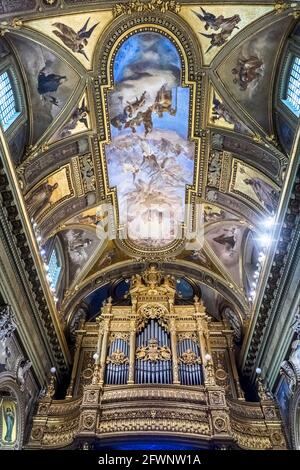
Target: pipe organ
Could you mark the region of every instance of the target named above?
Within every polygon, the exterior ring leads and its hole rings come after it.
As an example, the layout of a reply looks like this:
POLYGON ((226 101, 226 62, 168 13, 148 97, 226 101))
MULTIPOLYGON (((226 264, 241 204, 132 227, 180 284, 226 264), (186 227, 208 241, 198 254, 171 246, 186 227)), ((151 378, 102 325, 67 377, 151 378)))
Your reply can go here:
POLYGON ((192 305, 175 305, 176 290, 173 278, 160 272, 155 265, 151 265, 144 273, 133 276, 130 290, 131 306, 114 305, 111 298, 107 299, 96 322, 83 322, 78 329, 73 369, 65 400, 54 400, 50 393, 40 400, 37 415, 34 419, 29 448, 42 447, 77 448, 84 444, 96 447, 123 437, 164 436, 196 443, 201 448, 221 447, 230 448, 285 448, 285 443, 275 403, 266 395, 261 402, 248 404, 245 400, 239 381, 234 352, 233 332, 226 320, 215 321, 208 315, 201 299, 195 297, 192 305))

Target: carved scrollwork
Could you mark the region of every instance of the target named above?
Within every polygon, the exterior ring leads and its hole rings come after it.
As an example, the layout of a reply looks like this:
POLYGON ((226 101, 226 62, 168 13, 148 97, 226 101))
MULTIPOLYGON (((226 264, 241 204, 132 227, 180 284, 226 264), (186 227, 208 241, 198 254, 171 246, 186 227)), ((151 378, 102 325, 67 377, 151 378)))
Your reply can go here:
POLYGON ((122 364, 128 364, 129 360, 128 358, 123 351, 122 351, 118 349, 114 351, 113 351, 109 357, 107 358, 106 363, 109 364, 119 365, 122 364))
POLYGON ((163 305, 157 304, 146 304, 141 307, 138 312, 137 329, 140 331, 146 324, 149 320, 153 319, 157 319, 160 325, 166 329, 168 329, 168 326, 167 321, 165 318, 168 313, 168 311, 163 305))
POLYGON ((113 14, 115 18, 123 14, 130 15, 134 13, 145 12, 151 12, 157 10, 163 13, 170 11, 174 13, 179 13, 181 8, 180 4, 174 0, 169 0, 165 1, 161 0, 151 0, 147 2, 139 1, 141 0, 136 0, 135 2, 131 2, 120 4, 116 4, 113 9, 113 14))
POLYGON ((171 349, 166 346, 159 347, 157 339, 153 338, 154 339, 150 339, 147 346, 143 346, 139 347, 136 351, 136 358, 145 361, 156 362, 160 360, 166 361, 171 359, 171 349))
POLYGON ((189 349, 187 349, 187 350, 183 352, 181 356, 179 358, 179 362, 180 362, 187 365, 201 364, 202 362, 200 357, 196 355, 196 354, 193 350, 189 349))

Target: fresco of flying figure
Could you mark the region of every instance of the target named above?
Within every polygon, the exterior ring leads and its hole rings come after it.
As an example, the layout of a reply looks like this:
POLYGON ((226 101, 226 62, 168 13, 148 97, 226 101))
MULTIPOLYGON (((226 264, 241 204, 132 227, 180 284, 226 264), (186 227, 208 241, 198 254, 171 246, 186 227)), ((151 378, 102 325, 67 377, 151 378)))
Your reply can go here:
POLYGON ((53 23, 53 26, 58 29, 51 31, 60 39, 72 52, 82 54, 89 62, 89 59, 86 53, 85 48, 88 44, 88 42, 93 32, 99 23, 94 24, 90 29, 87 29, 90 18, 89 18, 78 32, 74 31, 71 27, 60 22, 53 23))
POLYGON ((167 89, 166 85, 163 85, 157 93, 154 103, 148 107, 145 111, 141 111, 146 102, 147 92, 143 92, 140 97, 131 102, 127 101, 122 113, 111 119, 111 124, 120 131, 120 130, 130 128, 132 133, 136 133, 136 128, 142 124, 144 128, 144 136, 146 137, 153 129, 152 113, 154 112, 158 117, 163 118, 164 113, 168 113, 172 116, 176 115, 176 110, 173 106, 172 90, 167 89))
POLYGON ((216 33, 205 34, 207 33, 199 33, 203 36, 211 40, 211 44, 205 53, 208 53, 212 48, 216 47, 220 47, 225 44, 230 37, 234 29, 240 29, 237 25, 241 20, 240 16, 236 14, 230 17, 226 18, 222 15, 216 16, 210 12, 206 12, 202 7, 200 7, 203 14, 193 11, 193 12, 204 24, 205 31, 206 30, 220 31, 216 33))
POLYGON ((251 134, 248 128, 231 114, 227 107, 220 101, 214 93, 213 98, 213 105, 212 109, 211 120, 214 124, 221 119, 223 119, 229 124, 233 125, 235 131, 247 134, 251 134))
POLYGON ((83 98, 81 105, 73 110, 72 114, 69 121, 66 124, 62 129, 59 134, 61 138, 67 137, 71 135, 73 130, 75 130, 79 122, 85 125, 85 126, 87 130, 89 126, 88 123, 88 117, 89 111, 85 103, 85 98, 83 98))
POLYGON ((239 85, 241 91, 245 91, 248 87, 255 88, 258 83, 263 76, 264 72, 264 64, 262 60, 254 55, 247 58, 242 56, 237 59, 237 65, 232 69, 232 73, 234 77, 233 80, 234 83, 239 85))

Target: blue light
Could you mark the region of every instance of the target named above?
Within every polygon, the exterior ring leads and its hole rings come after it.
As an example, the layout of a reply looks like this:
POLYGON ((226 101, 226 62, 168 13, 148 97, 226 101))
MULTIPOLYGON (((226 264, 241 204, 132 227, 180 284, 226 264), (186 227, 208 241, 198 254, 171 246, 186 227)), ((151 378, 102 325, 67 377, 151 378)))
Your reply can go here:
POLYGON ((122 450, 126 451, 128 450, 145 451, 149 451, 149 450, 153 451, 168 450, 177 451, 182 450, 180 451, 191 450, 200 450, 200 448, 194 444, 185 443, 181 442, 165 442, 161 440, 160 441, 130 442, 125 442, 116 444, 108 445, 109 449, 116 450, 122 450))
POLYGON ((49 268, 48 273, 48 275, 50 279, 51 287, 55 288, 56 289, 59 277, 61 271, 61 267, 59 263, 57 254, 56 249, 54 249, 51 254, 48 267, 49 268))
POLYGON ((285 100, 283 100, 284 102, 295 115, 299 118, 300 112, 300 58, 295 56, 290 73, 287 89, 287 95, 285 100))
POLYGON ((11 124, 13 123, 20 113, 16 109, 16 105, 13 91, 10 78, 7 72, 5 72, 0 75, 0 121, 4 131, 8 129, 11 124))

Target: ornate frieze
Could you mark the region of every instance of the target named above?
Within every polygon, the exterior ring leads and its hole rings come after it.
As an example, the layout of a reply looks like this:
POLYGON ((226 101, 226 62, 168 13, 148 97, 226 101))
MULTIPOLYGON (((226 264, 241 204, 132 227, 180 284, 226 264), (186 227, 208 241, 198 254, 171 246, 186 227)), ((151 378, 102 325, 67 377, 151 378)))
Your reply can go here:
POLYGON ((125 3, 117 4, 113 7, 113 14, 115 18, 123 14, 130 15, 134 13, 149 12, 156 10, 160 11, 162 13, 169 11, 176 13, 179 13, 181 7, 179 3, 174 0, 165 0, 167 1, 159 0, 152 0, 144 2, 145 1, 138 0, 129 2, 125 3))

